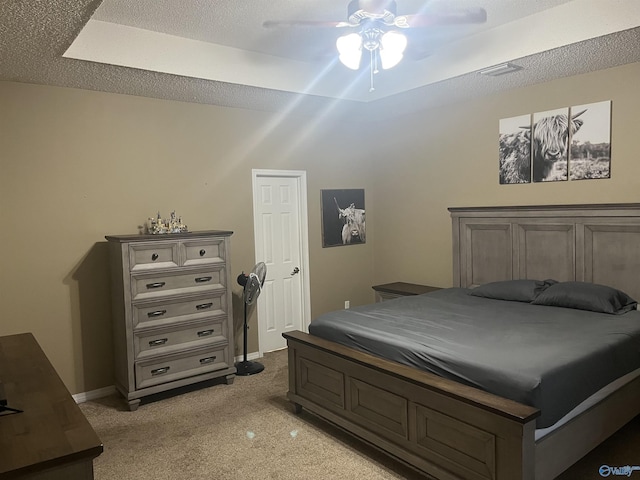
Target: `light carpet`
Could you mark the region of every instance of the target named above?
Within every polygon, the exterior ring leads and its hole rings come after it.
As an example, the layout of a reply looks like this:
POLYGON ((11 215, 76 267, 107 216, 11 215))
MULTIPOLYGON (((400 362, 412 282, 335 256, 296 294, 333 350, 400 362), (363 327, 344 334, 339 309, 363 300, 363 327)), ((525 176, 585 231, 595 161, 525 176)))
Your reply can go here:
MULTIPOLYGON (((261 360, 266 369, 259 374, 236 378, 232 385, 212 382, 159 396, 151 402, 142 404, 136 412, 130 412, 123 397, 115 395, 83 403, 80 407, 104 444, 104 453, 94 461, 96 480, 177 480, 328 479, 359 479, 378 480, 401 479, 417 480, 425 477, 305 411, 300 415, 295 415, 286 397, 288 379, 286 350, 266 354, 261 360)), ((589 480, 602 478, 597 471, 600 465, 640 465, 640 416, 561 476, 560 480, 589 480)), ((640 472, 633 473, 640 479, 640 472)))

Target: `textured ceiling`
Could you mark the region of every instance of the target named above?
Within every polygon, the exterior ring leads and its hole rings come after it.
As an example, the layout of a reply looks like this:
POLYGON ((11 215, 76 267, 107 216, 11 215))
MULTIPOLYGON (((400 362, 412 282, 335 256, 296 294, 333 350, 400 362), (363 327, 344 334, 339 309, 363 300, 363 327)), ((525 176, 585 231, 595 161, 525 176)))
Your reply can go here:
POLYGON ((398 15, 422 12, 447 6, 486 8, 488 19, 486 24, 413 30, 409 33, 410 47, 400 66, 376 75, 376 91, 368 93, 369 76, 343 68, 335 59, 334 45, 337 29, 300 28, 286 29, 264 29, 261 23, 266 20, 346 20, 346 0, 280 0, 265 2, 246 0, 35 0, 0 2, 0 80, 60 86, 268 111, 297 111, 317 114, 328 110, 372 119, 379 115, 400 114, 558 78, 640 61, 640 0, 434 0, 428 1, 398 0, 398 15), (495 77, 479 76, 477 70, 510 60, 524 68, 512 74, 495 77))

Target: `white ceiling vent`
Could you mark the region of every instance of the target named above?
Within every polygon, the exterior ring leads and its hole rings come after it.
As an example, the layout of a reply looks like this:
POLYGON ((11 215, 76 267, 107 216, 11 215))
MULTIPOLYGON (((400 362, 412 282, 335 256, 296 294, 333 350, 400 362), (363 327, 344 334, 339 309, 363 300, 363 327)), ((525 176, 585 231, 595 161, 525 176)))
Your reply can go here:
POLYGON ((516 71, 520 70, 524 67, 511 63, 505 63, 497 65, 479 71, 480 74, 488 76, 500 76, 506 74, 512 73, 516 71))

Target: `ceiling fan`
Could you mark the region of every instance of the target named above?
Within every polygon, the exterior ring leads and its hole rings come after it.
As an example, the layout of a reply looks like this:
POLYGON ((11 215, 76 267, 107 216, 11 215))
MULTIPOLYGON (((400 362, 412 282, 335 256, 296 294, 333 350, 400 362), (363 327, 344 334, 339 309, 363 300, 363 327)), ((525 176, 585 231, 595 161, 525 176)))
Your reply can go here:
POLYGON ((396 0, 353 0, 347 5, 348 21, 337 21, 333 22, 321 21, 263 21, 263 26, 268 28, 275 27, 357 27, 368 21, 376 21, 388 27, 408 28, 413 27, 427 27, 437 25, 447 25, 471 23, 484 23, 486 19, 486 11, 482 8, 471 8, 451 10, 443 10, 439 12, 405 15, 397 16, 396 0))
POLYGON ((340 61, 346 66, 354 70, 360 69, 363 53, 368 51, 370 58, 370 91, 374 90, 373 75, 378 73, 378 63, 384 69, 392 68, 399 63, 402 58, 407 45, 407 37, 401 33, 401 29, 433 27, 437 26, 485 23, 487 16, 484 8, 469 8, 458 10, 444 10, 418 14, 397 15, 396 0, 351 0, 347 8, 347 21, 266 21, 262 24, 265 28, 284 27, 321 27, 354 29, 355 31, 339 37, 336 42, 340 61))

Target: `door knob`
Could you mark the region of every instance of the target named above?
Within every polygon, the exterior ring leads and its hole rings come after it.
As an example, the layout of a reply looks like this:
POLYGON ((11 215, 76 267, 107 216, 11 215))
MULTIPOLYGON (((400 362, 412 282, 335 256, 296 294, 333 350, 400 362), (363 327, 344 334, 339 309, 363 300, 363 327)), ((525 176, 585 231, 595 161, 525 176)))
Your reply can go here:
POLYGON ((292 276, 297 274, 298 272, 299 274, 300 269, 297 267, 295 267, 291 274, 292 276))

